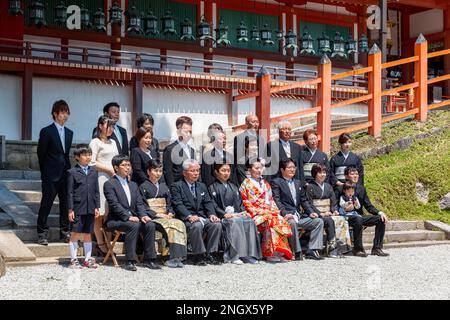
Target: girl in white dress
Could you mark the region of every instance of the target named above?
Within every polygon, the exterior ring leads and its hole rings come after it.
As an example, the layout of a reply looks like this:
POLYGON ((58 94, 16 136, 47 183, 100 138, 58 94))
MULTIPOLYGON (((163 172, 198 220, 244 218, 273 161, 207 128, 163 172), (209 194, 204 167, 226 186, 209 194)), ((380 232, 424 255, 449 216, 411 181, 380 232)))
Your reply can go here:
POLYGON ((104 183, 113 176, 115 175, 111 161, 114 156, 119 154, 118 148, 116 142, 110 138, 114 130, 114 121, 108 117, 103 115, 98 119, 97 130, 97 137, 91 140, 89 145, 92 150, 92 159, 90 165, 98 171, 98 176, 100 195, 100 216, 95 219, 94 231, 97 241, 97 250, 98 254, 106 255, 107 251, 107 247, 101 230, 103 223, 106 219, 108 211, 107 207, 107 203, 104 195, 103 188, 104 183))

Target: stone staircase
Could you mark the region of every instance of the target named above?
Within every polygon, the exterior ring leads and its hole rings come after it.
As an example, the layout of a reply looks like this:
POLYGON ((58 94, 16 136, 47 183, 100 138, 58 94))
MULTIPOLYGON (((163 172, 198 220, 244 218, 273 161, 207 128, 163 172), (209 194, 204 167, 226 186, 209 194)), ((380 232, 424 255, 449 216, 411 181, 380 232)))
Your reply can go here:
MULTIPOLYGON (((56 200, 49 217, 50 239, 51 243, 47 247, 36 244, 37 237, 36 228, 37 214, 41 197, 41 185, 39 172, 31 171, 24 171, 0 170, 0 230, 11 230, 23 241, 28 249, 35 255, 36 259, 17 260, 7 264, 12 265, 28 265, 66 262, 68 258, 68 246, 64 243, 59 243, 59 206, 56 200)), ((450 244, 450 226, 443 224, 420 221, 390 221, 386 228, 384 249, 450 244)), ((368 227, 363 234, 363 240, 366 250, 370 251, 374 235, 375 227, 368 227)), ((116 243, 115 251, 120 258, 123 253, 123 243, 116 243)))

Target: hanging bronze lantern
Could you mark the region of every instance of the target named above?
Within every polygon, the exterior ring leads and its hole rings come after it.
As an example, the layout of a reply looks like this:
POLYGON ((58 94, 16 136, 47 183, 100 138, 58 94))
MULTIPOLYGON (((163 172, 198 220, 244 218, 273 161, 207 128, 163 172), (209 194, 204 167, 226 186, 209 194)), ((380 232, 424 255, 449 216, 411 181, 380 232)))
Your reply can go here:
POLYGON ((29 17, 29 21, 30 25, 36 25, 39 29, 41 26, 45 26, 47 25, 45 19, 45 8, 43 4, 41 2, 37 1, 33 1, 28 5, 29 17))
POLYGON ((182 33, 180 40, 191 41, 195 41, 195 38, 193 34, 193 25, 191 20, 187 18, 185 18, 183 22, 181 24, 181 35, 182 33))
POLYGON ((290 29, 289 30, 285 37, 286 42, 285 45, 285 49, 294 49, 294 50, 298 48, 297 41, 297 35, 292 31, 294 30, 290 29))
POLYGON ((336 31, 335 34, 335 36, 333 40, 333 51, 331 55, 332 58, 337 56, 338 57, 342 58, 346 58, 347 56, 345 52, 345 42, 343 38, 340 33, 341 32, 336 31))
POLYGON ((261 41, 263 44, 264 45, 273 45, 274 43, 274 41, 272 39, 272 31, 268 26, 267 24, 264 24, 263 28, 261 29, 260 34, 261 41))
POLYGON ((80 9, 80 19, 82 28, 87 29, 93 28, 92 27, 92 25, 90 21, 90 14, 89 10, 85 8, 83 4, 81 4, 80 9))
POLYGON ((148 35, 157 35, 159 34, 158 25, 158 18, 154 15, 152 11, 151 11, 143 18, 145 34, 148 35))
POLYGON ((305 27, 304 30, 303 34, 301 39, 300 54, 309 54, 313 55, 315 54, 314 45, 314 41, 312 37, 309 33, 308 27, 305 27))
POLYGON ((122 11, 121 7, 116 3, 115 1, 109 10, 109 22, 112 24, 121 24, 122 22, 122 11))
POLYGON ((350 34, 345 44, 345 47, 347 55, 353 54, 357 53, 357 42, 353 39, 351 35, 350 34))
POLYGON ((322 32, 322 37, 320 38, 318 38, 318 50, 321 55, 322 55, 325 53, 330 53, 332 52, 331 48, 330 39, 325 32, 322 32))
POLYGON ((54 10, 55 14, 55 18, 54 21, 58 26, 64 26, 66 25, 67 15, 67 8, 62 0, 59 5, 56 6, 54 10))
POLYGON ((236 33, 238 43, 239 42, 248 42, 248 29, 245 24, 241 19, 240 26, 236 28, 236 33))
POLYGON ((21 1, 19 0, 9 0, 8 8, 8 12, 13 15, 23 15, 23 11, 21 9, 21 1))
POLYGON ((213 39, 213 38, 211 35, 211 29, 210 24, 206 21, 204 16, 203 16, 199 25, 198 26, 198 31, 197 29, 198 37, 200 40, 213 39))
POLYGON ((258 26, 253 26, 253 27, 250 34, 250 39, 253 41, 259 41, 260 39, 259 35, 259 31, 257 27, 258 26))
POLYGON ((166 35, 169 34, 175 34, 177 33, 175 29, 175 20, 173 16, 172 15, 170 10, 167 10, 165 16, 164 15, 161 19, 162 21, 162 33, 166 35))
POLYGON ((222 46, 228 46, 232 44, 228 38, 228 26, 225 25, 222 19, 221 18, 218 28, 215 29, 216 33, 216 44, 222 46))
POLYGON ((362 52, 368 52, 369 50, 368 39, 366 35, 364 34, 363 33, 359 41, 359 51, 362 52))
POLYGON ((100 8, 99 7, 95 13, 94 12, 93 19, 93 29, 96 31, 105 32, 107 31, 106 26, 106 18, 104 13, 102 9, 100 8))
POLYGON ((141 27, 142 19, 142 14, 137 10, 135 6, 132 6, 131 9, 130 9, 125 12, 125 16, 127 17, 128 21, 127 30, 126 30, 128 34, 143 34, 142 25, 141 27))

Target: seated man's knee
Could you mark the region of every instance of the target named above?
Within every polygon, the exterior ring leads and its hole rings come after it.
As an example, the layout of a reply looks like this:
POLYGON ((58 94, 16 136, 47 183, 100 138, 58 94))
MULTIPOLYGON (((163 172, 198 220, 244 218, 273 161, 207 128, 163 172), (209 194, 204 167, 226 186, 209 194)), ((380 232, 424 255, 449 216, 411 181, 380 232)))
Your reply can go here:
POLYGON ((190 227, 190 231, 198 232, 202 232, 203 230, 203 224, 201 222, 197 221, 198 222, 194 222, 190 227))
POLYGON ((156 229, 155 223, 150 221, 148 222, 144 225, 145 230, 150 231, 152 231, 156 229))

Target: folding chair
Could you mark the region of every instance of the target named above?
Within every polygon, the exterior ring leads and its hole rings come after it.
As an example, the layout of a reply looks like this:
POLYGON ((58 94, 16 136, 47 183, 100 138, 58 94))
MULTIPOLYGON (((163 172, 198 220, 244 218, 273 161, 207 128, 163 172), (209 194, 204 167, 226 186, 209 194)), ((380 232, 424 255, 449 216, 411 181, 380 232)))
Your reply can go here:
MULTIPOLYGON (((112 258, 114 266, 117 267, 119 266, 115 255, 113 251, 116 243, 121 235, 125 234, 126 233, 118 230, 115 230, 114 234, 114 238, 112 243, 111 245, 110 241, 106 240, 106 244, 108 249, 108 251, 103 261, 103 264, 106 264, 110 257, 112 258)), ((102 232, 105 240, 107 237, 106 232, 104 228, 102 228, 102 232)))

